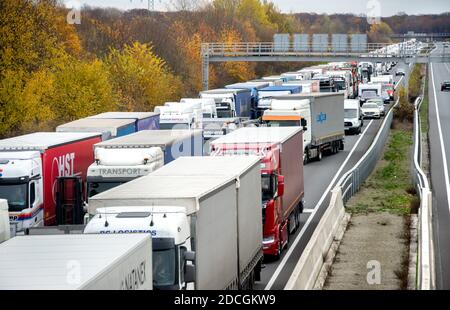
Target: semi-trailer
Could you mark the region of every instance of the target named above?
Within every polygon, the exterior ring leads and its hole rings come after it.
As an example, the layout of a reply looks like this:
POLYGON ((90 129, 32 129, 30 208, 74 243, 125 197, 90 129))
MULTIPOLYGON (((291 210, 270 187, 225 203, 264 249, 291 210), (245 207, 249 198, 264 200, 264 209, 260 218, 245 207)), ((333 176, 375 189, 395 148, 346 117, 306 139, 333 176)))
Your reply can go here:
POLYGON ((289 235, 297 230, 300 226, 300 216, 303 211, 304 203, 303 141, 301 127, 261 127, 259 128, 242 128, 213 142, 211 146, 211 156, 224 157, 235 155, 258 155, 261 159, 261 180, 263 224, 263 249, 265 255, 272 255, 279 258, 283 249, 288 245, 289 235))
POLYGON ((257 117, 257 107, 259 96, 259 90, 270 86, 270 82, 246 82, 244 83, 240 83, 232 84, 225 86, 225 88, 230 89, 247 89, 251 90, 251 94, 252 98, 251 104, 250 119, 256 119, 257 117))
POLYGON ((153 286, 152 271, 152 258, 150 254, 152 250, 152 240, 150 234, 133 235, 129 236, 121 235, 80 235, 19 236, 0 244, 0 290, 119 290, 151 290, 153 286))
POLYGON ((126 120, 130 119, 135 121, 135 125, 134 132, 145 130, 155 130, 159 129, 160 117, 158 113, 150 112, 108 112, 89 117, 87 118, 96 119, 122 119, 126 120))
POLYGON ((61 125, 56 128, 56 132, 64 133, 71 132, 84 133, 89 132, 87 133, 98 132, 103 134, 103 140, 114 138, 130 134, 135 132, 135 121, 131 119, 98 119, 84 118, 71 122, 61 125))
POLYGON ((187 283, 194 282, 194 289, 222 290, 227 289, 251 289, 255 281, 260 278, 262 253, 262 229, 260 159, 254 156, 240 156, 220 160, 208 157, 193 157, 189 159, 178 159, 151 174, 122 185, 93 197, 89 204, 89 215, 94 216, 87 225, 84 233, 93 234, 133 233, 150 232, 153 237, 154 287, 160 289, 182 289, 188 287, 187 283))
POLYGON ((11 234, 11 230, 9 220, 8 205, 7 200, 3 199, 0 199, 0 243, 1 243, 9 239, 11 234))
POLYGON ((29 227, 46 225, 47 226, 77 222, 83 218, 83 214, 78 213, 84 193, 82 184, 86 181, 86 176, 88 168, 94 161, 93 145, 101 141, 101 133, 54 133, 41 132, 0 140, 0 198, 8 200, 10 221, 17 231, 22 231, 29 227), (76 198, 77 206, 64 203, 66 198, 76 198))
POLYGON ((201 130, 145 130, 126 136, 94 144, 95 161, 89 168, 87 174, 87 180, 88 194, 89 198, 117 186, 130 181, 139 177, 147 175, 165 165, 182 156, 203 156, 203 136, 201 130))
POLYGON ((252 94, 250 89, 225 89, 216 89, 204 91, 200 92, 200 98, 211 98, 215 100, 219 119, 220 118, 227 118, 238 117, 244 119, 249 119, 251 115, 252 94))
POLYGON ((344 93, 313 93, 311 94, 300 94, 276 97, 272 98, 270 109, 266 110, 263 117, 263 121, 270 127, 301 126, 304 130, 303 140, 304 150, 304 160, 306 164, 313 159, 322 160, 323 153, 327 151, 333 155, 344 149, 345 130, 344 129, 344 93))

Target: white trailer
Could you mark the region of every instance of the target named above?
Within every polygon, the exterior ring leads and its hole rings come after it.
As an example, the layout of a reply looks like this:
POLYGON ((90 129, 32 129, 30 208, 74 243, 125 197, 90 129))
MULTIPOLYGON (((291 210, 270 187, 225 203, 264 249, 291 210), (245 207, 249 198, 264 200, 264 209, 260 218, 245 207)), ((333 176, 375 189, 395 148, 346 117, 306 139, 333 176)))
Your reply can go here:
POLYGON ((153 236, 154 261, 162 261, 158 268, 154 268, 155 287, 166 289, 185 289, 190 281, 195 283, 195 289, 210 289, 214 290, 233 289, 250 289, 261 272, 262 244, 262 228, 260 159, 254 155, 241 157, 217 158, 198 157, 180 160, 180 165, 175 161, 156 172, 93 197, 89 205, 89 214, 94 216, 85 228, 85 233, 136 233, 150 231, 153 236), (145 218, 145 229, 142 228, 139 218, 145 218), (165 276, 158 276, 156 272, 163 272, 165 276), (108 228, 103 224, 108 217, 108 228), (188 264, 189 260, 194 263, 195 268, 188 264))
POLYGON ((271 98, 271 109, 264 111, 263 120, 268 126, 273 127, 300 126, 304 128, 304 158, 305 164, 313 159, 321 160, 324 152, 335 154, 344 149, 344 140, 345 136, 344 125, 344 93, 322 93, 300 94, 290 95, 271 98))
POLYGON ((0 199, 0 243, 1 243, 9 239, 11 234, 10 227, 9 218, 8 205, 7 200, 3 199, 0 199))
POLYGON ((151 235, 145 234, 128 236, 122 235, 80 235, 21 236, 13 238, 0 245, 0 290, 151 290, 153 281, 152 276, 152 258, 150 254, 152 250, 151 235))

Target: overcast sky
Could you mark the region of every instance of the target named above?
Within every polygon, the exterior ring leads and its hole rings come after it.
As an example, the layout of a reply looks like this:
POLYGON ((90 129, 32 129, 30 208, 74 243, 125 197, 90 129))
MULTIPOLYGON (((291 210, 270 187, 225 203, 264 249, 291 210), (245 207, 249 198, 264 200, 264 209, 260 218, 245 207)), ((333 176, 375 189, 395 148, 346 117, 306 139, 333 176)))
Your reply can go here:
MULTIPOLYGON (((377 12, 381 12, 381 16, 389 16, 394 15, 399 12, 405 12, 412 15, 432 13, 438 13, 450 12, 450 0, 274 0, 273 2, 284 12, 303 12, 326 13, 330 14, 337 13, 372 14, 377 12)), ((124 10, 138 8, 147 8, 148 0, 64 0, 65 3, 75 2, 92 6, 107 7, 115 7, 124 10)), ((156 9, 159 10, 166 10, 170 4, 172 0, 154 0, 156 9)))

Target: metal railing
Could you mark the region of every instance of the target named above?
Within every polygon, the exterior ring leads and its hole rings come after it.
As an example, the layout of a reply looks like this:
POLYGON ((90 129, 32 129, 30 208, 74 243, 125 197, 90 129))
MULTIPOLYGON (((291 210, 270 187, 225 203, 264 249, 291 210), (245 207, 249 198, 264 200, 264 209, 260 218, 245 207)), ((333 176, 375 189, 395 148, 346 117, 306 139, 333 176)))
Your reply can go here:
POLYGON ((324 55, 328 56, 377 57, 411 57, 417 54, 417 48, 407 45, 402 46, 395 50, 389 47, 393 44, 379 43, 371 43, 355 45, 349 44, 320 44, 308 43, 298 44, 294 42, 283 44, 271 42, 244 42, 240 43, 202 43, 202 55, 206 55, 210 57, 237 57, 241 56, 250 57, 275 56, 317 56, 324 55))
POLYGON ((374 140, 368 150, 355 166, 341 178, 337 185, 341 187, 344 203, 347 203, 360 189, 362 185, 367 179, 373 171, 377 164, 385 146, 390 130, 393 118, 394 108, 398 105, 399 101, 397 100, 396 104, 392 107, 386 116, 374 140))
POLYGON ((433 241, 432 218, 432 195, 428 179, 421 167, 422 157, 422 137, 420 117, 420 110, 422 102, 422 98, 418 97, 415 103, 414 120, 414 147, 412 165, 413 182, 421 201, 418 217, 418 257, 417 280, 417 288, 421 290, 428 290, 435 289, 434 247, 433 241))

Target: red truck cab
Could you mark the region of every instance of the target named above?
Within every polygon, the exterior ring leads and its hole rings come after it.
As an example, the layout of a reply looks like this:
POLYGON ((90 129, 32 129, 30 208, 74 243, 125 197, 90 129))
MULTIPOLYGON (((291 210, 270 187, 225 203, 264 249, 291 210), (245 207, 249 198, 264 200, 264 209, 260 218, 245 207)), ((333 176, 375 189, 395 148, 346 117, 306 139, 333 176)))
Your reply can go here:
POLYGON ((304 187, 303 174, 303 139, 301 127, 268 127, 266 128, 241 128, 226 136, 212 142, 211 147, 211 156, 248 155, 256 155, 261 157, 263 232, 263 246, 264 254, 279 258, 283 249, 289 243, 289 235, 295 232, 300 226, 300 215, 303 210, 304 187))

